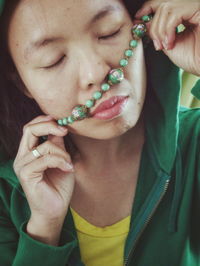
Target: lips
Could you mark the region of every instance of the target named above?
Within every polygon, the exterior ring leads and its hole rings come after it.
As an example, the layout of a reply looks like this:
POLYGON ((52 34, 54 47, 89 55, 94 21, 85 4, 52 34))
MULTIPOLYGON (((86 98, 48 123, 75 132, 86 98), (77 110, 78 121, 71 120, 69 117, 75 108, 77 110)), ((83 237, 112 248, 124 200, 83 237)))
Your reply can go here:
POLYGON ((100 119, 109 119, 114 117, 118 115, 122 112, 124 106, 128 99, 128 97, 126 96, 114 96, 98 105, 96 109, 91 113, 91 116, 100 119))

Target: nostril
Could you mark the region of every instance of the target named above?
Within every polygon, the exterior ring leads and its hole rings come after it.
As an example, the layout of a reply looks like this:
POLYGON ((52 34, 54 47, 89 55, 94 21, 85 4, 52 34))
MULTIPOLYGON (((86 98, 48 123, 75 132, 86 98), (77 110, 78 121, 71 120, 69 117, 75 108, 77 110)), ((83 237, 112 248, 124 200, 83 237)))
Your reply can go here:
POLYGON ((88 83, 88 87, 90 87, 90 88, 94 86, 94 83, 90 83, 89 85, 88 83))

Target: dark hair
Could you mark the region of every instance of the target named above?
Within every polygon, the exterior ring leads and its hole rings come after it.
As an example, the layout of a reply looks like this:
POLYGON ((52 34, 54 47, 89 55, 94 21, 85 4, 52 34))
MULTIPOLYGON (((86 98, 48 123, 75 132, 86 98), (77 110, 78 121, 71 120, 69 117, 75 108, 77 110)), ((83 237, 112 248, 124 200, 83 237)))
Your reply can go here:
MULTIPOLYGON (((7 30, 10 18, 14 9, 19 1, 20 0, 14 0, 10 1, 6 1, 6 2, 3 14, 0 19, 0 25, 5 25, 0 30, 0 98, 0 148, 1 160, 5 160, 14 159, 17 153, 18 147, 22 136, 23 126, 37 116, 43 114, 37 103, 32 99, 28 98, 23 92, 21 88, 23 84, 19 76, 9 53, 6 41, 7 39, 7 30)), ((131 15, 133 15, 142 3, 144 1, 139 0, 135 1, 131 0, 123 0, 125 5, 130 12, 131 15)))
POLYGON ((0 19, 0 23, 4 26, 0 29, 0 93, 0 145, 1 159, 6 160, 13 159, 16 155, 22 134, 22 130, 24 125, 38 115, 42 113, 39 107, 34 100, 32 100, 25 96, 21 89, 22 83, 17 72, 8 50, 7 43, 7 30, 10 18, 15 7, 19 0, 13 0, 11 1, 6 1, 3 14, 0 19))

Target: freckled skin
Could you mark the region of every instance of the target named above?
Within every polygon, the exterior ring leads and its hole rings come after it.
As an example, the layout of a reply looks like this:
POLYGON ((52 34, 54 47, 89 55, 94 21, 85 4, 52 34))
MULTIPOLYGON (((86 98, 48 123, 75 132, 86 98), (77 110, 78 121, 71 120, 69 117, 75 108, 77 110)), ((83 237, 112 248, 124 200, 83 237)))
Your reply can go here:
MULTIPOLYGON (((50 0, 37 1, 21 1, 13 15, 9 30, 9 45, 10 51, 19 73, 27 89, 29 96, 34 98, 45 113, 53 116, 56 120, 70 115, 72 108, 78 104, 85 104, 86 100, 90 99, 93 93, 99 89, 101 84, 105 81, 106 77, 110 70, 119 66, 119 60, 123 58, 124 52, 129 46, 129 42, 132 38, 131 32, 132 22, 126 10, 121 1, 115 0, 108 1, 116 10, 97 22, 88 26, 87 24, 94 14, 107 5, 107 0, 81 1, 50 0), (62 41, 56 42, 47 47, 42 48, 40 51, 32 53, 26 51, 27 47, 34 38, 45 34, 62 38, 62 41), (112 33, 120 28, 120 34, 113 38, 106 41, 98 38, 112 33), (58 66, 52 69, 43 68, 57 62, 65 54, 63 62, 58 66)), ((134 56, 129 60, 129 64, 125 69, 125 78, 123 82, 117 85, 113 86, 111 90, 105 93, 103 97, 97 104, 114 96, 120 95, 129 96, 129 100, 122 114, 111 120, 107 121, 90 118, 73 124, 69 126, 70 132, 83 136, 96 139, 109 139, 123 134, 129 129, 134 127, 138 121, 142 110, 145 96, 146 86, 146 73, 142 41, 139 41, 138 47, 134 51, 134 56)))

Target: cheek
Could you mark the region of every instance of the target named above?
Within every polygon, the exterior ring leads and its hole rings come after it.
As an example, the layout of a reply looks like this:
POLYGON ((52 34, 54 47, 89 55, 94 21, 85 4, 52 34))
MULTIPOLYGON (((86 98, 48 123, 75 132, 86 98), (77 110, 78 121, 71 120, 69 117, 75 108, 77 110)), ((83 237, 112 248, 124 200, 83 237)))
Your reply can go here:
POLYGON ((58 91, 54 92, 55 91, 51 92, 48 92, 44 94, 40 93, 35 95, 34 99, 38 104, 42 110, 51 115, 55 118, 59 119, 61 117, 67 116, 67 114, 69 114, 72 109, 74 105, 75 100, 72 99, 72 97, 70 97, 69 93, 63 93, 58 91))
POLYGON ((145 96, 147 83, 146 67, 145 62, 144 51, 142 43, 140 40, 136 51, 133 58, 131 59, 129 67, 127 70, 127 76, 132 88, 133 88, 133 96, 136 100, 136 101, 139 106, 143 104, 145 96))
POLYGON ((31 95, 40 107, 44 113, 49 114, 56 118, 59 118, 64 116, 69 113, 72 109, 76 102, 76 95, 78 94, 73 93, 73 89, 69 86, 69 82, 65 81, 60 78, 58 79, 50 82, 48 79, 40 78, 35 75, 35 79, 30 78, 25 80, 24 84, 25 82, 26 87, 31 95))

